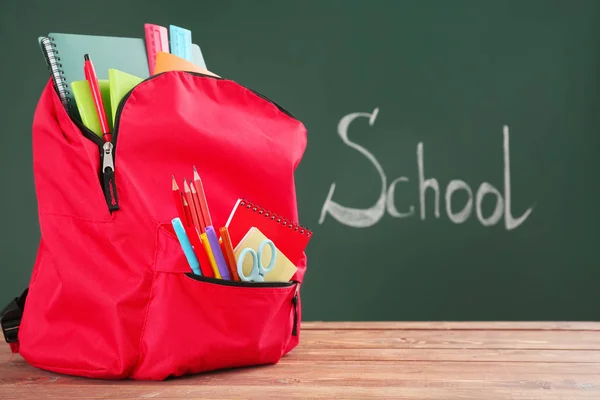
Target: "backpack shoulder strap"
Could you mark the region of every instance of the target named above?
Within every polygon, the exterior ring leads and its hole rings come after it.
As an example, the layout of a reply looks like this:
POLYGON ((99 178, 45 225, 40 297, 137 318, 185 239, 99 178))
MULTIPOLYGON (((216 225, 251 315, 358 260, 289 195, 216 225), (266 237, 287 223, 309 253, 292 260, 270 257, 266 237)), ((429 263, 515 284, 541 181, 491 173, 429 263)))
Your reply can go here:
POLYGON ((0 313, 0 323, 5 340, 10 346, 12 353, 18 353, 19 347, 18 333, 22 318, 26 299, 28 292, 28 288, 26 288, 20 296, 12 300, 0 313))

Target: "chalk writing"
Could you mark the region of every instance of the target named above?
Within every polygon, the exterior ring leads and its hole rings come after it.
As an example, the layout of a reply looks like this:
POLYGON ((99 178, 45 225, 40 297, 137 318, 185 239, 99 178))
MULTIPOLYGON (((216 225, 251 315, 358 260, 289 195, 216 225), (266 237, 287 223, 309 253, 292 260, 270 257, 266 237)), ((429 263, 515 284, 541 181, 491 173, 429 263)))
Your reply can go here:
MULTIPOLYGON (((446 215, 451 222, 458 224, 466 222, 472 215, 474 208, 476 217, 482 226, 487 227, 495 226, 504 216, 504 226, 506 230, 513 230, 523 224, 533 211, 533 207, 529 208, 518 217, 514 217, 511 208, 511 184, 510 163, 509 126, 503 126, 503 167, 504 189, 503 193, 488 182, 482 182, 479 186, 473 199, 473 190, 467 182, 459 179, 453 179, 446 185, 444 197, 446 215), (467 196, 467 200, 462 209, 456 211, 452 206, 453 195, 459 191, 464 191, 467 196), (487 216, 483 215, 482 204, 485 196, 495 196, 495 206, 493 212, 487 216)), ((333 199, 335 193, 336 183, 332 183, 322 208, 319 223, 324 224, 327 214, 341 223, 350 227, 363 228, 371 227, 381 220, 386 213, 395 218, 407 218, 415 215, 415 205, 410 205, 407 210, 399 211, 394 203, 395 189, 398 184, 410 184, 410 179, 405 176, 397 177, 388 185, 384 170, 374 155, 362 146, 348 139, 348 129, 352 122, 358 118, 368 118, 370 127, 374 125, 380 109, 376 108, 372 113, 357 112, 346 115, 340 121, 337 128, 337 132, 343 143, 364 156, 373 166, 379 175, 381 183, 381 188, 376 201, 371 207, 362 209, 344 206, 333 199)), ((430 177, 426 178, 424 158, 424 143, 418 142, 416 150, 418 173, 419 216, 422 221, 427 218, 425 198, 427 193, 432 192, 434 199, 433 214, 434 218, 440 218, 440 185, 437 179, 430 177)))

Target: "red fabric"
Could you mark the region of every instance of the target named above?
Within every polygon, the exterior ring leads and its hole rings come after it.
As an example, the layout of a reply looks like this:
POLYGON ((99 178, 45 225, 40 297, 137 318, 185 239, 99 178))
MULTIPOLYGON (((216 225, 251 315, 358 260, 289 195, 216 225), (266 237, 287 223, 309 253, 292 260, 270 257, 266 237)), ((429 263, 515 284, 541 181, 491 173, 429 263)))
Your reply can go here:
MULTIPOLYGON (((305 126, 260 97, 232 81, 203 77, 183 72, 168 72, 137 85, 123 108, 116 137, 115 177, 120 210, 110 214, 98 175, 100 164, 98 145, 85 137, 69 118, 49 82, 36 109, 33 127, 34 170, 41 238, 19 335, 21 355, 32 365, 57 372, 99 378, 157 379, 222 368, 274 363, 298 344, 299 336, 292 336, 294 313, 292 301, 296 287, 236 287, 198 281, 185 274, 191 272, 169 222, 178 214, 173 202, 170 176, 190 178, 194 164, 202 177, 215 229, 223 226, 238 197, 245 197, 298 221, 293 173, 307 147, 305 126)), ((304 279, 306 256, 299 263, 298 281, 304 279)))
POLYGON ((13 342, 8 344, 11 350, 11 353, 14 354, 19 353, 19 349, 20 345, 19 342, 13 342))

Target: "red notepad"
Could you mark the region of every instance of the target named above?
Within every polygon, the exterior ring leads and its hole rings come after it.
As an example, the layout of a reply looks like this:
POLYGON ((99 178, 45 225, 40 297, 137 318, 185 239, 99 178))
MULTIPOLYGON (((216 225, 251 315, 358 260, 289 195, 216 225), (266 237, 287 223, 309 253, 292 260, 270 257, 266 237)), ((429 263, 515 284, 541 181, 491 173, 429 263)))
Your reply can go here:
POLYGON ((273 241, 276 247, 295 265, 300 261, 303 256, 304 251, 312 235, 312 231, 293 222, 281 216, 272 213, 256 204, 243 199, 239 199, 236 204, 226 224, 234 247, 242 240, 251 227, 257 227, 266 237, 273 241))

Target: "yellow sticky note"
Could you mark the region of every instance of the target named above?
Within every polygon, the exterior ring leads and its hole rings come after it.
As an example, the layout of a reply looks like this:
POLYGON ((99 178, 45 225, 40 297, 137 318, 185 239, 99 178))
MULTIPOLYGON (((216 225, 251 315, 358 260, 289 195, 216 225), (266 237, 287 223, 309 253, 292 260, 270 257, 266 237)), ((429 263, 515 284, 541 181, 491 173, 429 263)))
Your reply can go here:
MULTIPOLYGON (((283 253, 276 248, 276 259, 273 269, 265 274, 264 278, 265 282, 289 282, 298 269, 283 253)), ((239 257, 244 248, 250 248, 257 252, 261 243, 268 238, 257 228, 253 226, 236 247, 234 251, 235 259, 239 261, 239 257)), ((253 266, 253 260, 251 256, 247 254, 243 261, 242 269, 245 276, 250 276, 253 266)), ((263 246, 262 261, 263 266, 267 267, 271 259, 271 250, 269 246, 263 246)))

